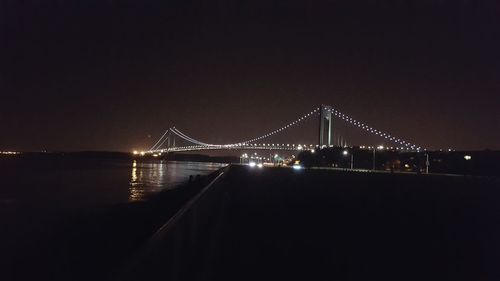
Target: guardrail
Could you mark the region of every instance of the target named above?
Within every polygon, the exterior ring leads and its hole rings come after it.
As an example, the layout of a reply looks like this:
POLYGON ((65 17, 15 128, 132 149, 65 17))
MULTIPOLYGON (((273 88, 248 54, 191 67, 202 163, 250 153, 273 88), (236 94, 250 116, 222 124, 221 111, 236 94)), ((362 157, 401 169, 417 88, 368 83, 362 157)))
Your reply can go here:
POLYGON ((187 203, 155 233, 133 259, 115 276, 115 280, 151 280, 161 278, 174 281, 179 280, 208 279, 213 275, 213 263, 217 261, 217 255, 222 254, 218 246, 219 242, 218 234, 223 223, 225 211, 228 206, 229 198, 221 181, 230 167, 230 165, 221 171, 219 175, 206 186, 193 198, 187 203))

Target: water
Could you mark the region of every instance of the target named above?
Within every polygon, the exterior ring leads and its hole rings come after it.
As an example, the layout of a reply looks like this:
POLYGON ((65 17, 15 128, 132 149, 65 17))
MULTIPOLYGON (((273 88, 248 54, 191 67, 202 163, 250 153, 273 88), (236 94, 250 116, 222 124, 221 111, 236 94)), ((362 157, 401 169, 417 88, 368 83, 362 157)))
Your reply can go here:
POLYGON ((132 165, 129 190, 129 196, 128 201, 132 202, 144 200, 146 198, 150 195, 166 189, 172 188, 187 180, 189 176, 200 175, 204 175, 216 170, 224 166, 223 164, 215 163, 185 162, 169 162, 161 161, 148 163, 133 161, 132 165))
POLYGON ((206 175, 224 166, 225 164, 212 163, 155 161, 143 162, 132 160, 79 159, 60 157, 46 157, 39 159, 29 159, 18 157, 0 158, 0 170, 2 176, 0 180, 0 227, 2 231, 0 235, 0 249, 11 243, 18 243, 24 239, 30 239, 30 235, 40 229, 47 229, 47 225, 62 220, 67 216, 105 208, 118 204, 145 200, 150 196, 163 190, 175 188, 188 180, 190 175, 206 175))

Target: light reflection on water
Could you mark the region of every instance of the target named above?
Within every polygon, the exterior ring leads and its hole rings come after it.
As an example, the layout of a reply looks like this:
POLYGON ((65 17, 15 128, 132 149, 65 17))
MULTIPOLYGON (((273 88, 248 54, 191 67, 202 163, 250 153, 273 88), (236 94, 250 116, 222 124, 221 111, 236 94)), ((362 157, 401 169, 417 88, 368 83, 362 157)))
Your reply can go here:
POLYGON ((131 202, 144 200, 151 195, 167 189, 171 189, 188 180, 190 175, 206 175, 226 165, 227 164, 213 163, 189 162, 166 161, 142 162, 133 160, 132 164, 131 177, 129 191, 129 201, 131 202))

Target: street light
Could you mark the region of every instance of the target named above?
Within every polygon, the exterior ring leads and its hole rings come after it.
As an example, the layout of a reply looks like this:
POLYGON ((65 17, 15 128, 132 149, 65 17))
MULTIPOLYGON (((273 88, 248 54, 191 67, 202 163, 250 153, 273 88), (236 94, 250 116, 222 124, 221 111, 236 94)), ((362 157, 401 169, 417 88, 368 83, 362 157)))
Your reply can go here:
POLYGON ((426 174, 429 174, 429 167, 430 163, 429 159, 429 155, 430 154, 426 153, 426 174))
MULTIPOLYGON (((350 169, 353 169, 353 153, 351 153, 350 156, 350 169)), ((349 151, 348 150, 344 150, 343 153, 344 157, 345 156, 349 155, 349 151)))
POLYGON ((240 164, 243 163, 249 162, 248 161, 248 155, 249 154, 245 153, 241 155, 240 160, 240 164))
POLYGON ((376 149, 377 148, 373 147, 373 159, 372 157, 373 163, 373 168, 371 169, 375 170, 376 167, 375 162, 375 158, 376 154, 375 156, 376 149))
POLYGON ((377 169, 376 168, 375 160, 376 160, 375 158, 376 154, 375 156, 376 152, 376 149, 381 150, 384 148, 381 144, 380 146, 377 147, 373 146, 373 170, 377 169))

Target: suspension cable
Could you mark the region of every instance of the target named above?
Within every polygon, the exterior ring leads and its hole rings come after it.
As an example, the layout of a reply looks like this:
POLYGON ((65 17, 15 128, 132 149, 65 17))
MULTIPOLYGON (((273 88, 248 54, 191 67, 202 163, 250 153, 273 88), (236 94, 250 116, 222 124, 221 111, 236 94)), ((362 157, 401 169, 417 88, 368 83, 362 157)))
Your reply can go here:
POLYGON ((157 146, 160 142, 165 136, 168 132, 169 130, 168 128, 165 132, 160 138, 150 149, 150 151, 158 148, 159 146, 157 148, 157 146))
POLYGON ((383 132, 376 129, 356 120, 344 114, 337 110, 332 108, 331 111, 329 108, 329 111, 335 115, 337 117, 345 121, 346 122, 356 126, 370 133, 384 138, 388 140, 406 147, 407 148, 416 149, 420 151, 421 147, 417 147, 416 145, 411 143, 395 137, 383 132))

